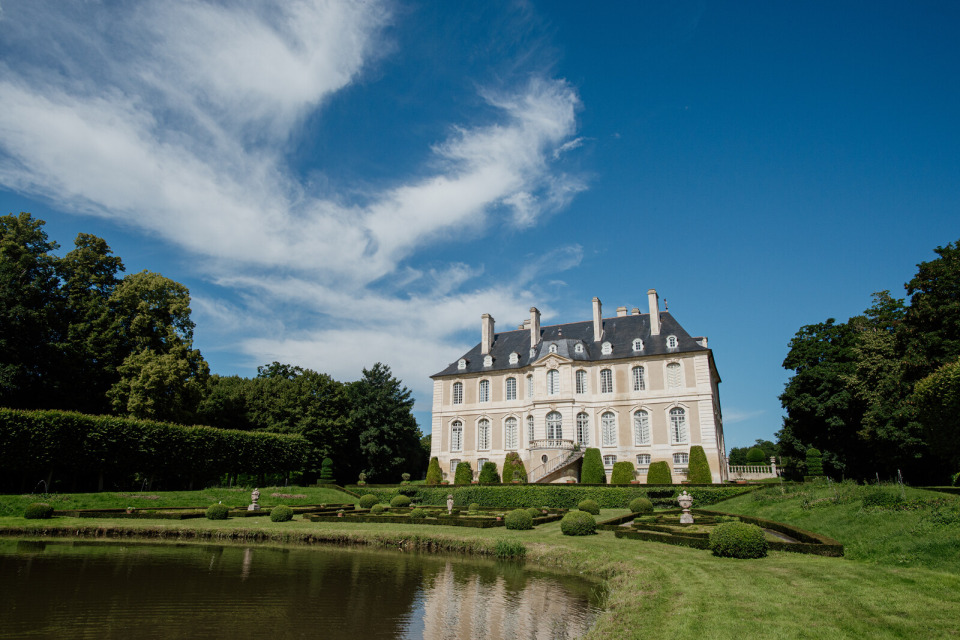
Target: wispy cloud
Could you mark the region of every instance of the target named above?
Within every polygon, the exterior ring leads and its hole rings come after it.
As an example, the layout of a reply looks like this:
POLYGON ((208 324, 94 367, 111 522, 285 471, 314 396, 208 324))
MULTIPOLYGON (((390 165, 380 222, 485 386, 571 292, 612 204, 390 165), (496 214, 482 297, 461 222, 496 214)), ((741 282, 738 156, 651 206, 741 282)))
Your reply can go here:
POLYGON ((511 88, 480 93, 495 118, 485 124, 453 126, 444 140, 425 141, 434 155, 427 165, 412 168, 408 179, 358 194, 336 190, 312 194, 287 165, 286 152, 308 116, 317 117, 331 97, 357 81, 392 46, 383 33, 392 20, 389 4, 373 1, 193 2, 177 0, 161 4, 85 3, 82 9, 56 2, 21 3, 4 13, 0 70, 0 185, 51 201, 64 210, 111 219, 167 241, 192 254, 201 273, 231 295, 229 303, 210 295, 198 297, 197 314, 214 322, 257 362, 282 359, 349 377, 376 360, 387 360, 411 385, 429 394, 427 376, 469 345, 458 337, 484 311, 520 319, 533 301, 523 287, 533 278, 577 266, 582 249, 563 247, 523 268, 520 280, 510 285, 477 286, 483 266, 459 262, 419 269, 410 262, 439 243, 474 238, 502 220, 520 229, 534 225, 586 188, 582 178, 559 171, 554 161, 582 143, 576 136, 577 93, 565 80, 534 76, 511 88))
POLYGON ((746 421, 760 416, 764 414, 765 410, 757 410, 747 411, 734 408, 725 408, 723 414, 723 422, 727 425, 746 421))

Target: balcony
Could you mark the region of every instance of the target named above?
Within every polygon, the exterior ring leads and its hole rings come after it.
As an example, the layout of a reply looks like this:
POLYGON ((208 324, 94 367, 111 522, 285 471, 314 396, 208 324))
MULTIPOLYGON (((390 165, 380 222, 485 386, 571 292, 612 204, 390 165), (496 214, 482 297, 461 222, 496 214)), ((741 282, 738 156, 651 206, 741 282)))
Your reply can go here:
POLYGON ((528 448, 531 450, 545 449, 556 450, 567 450, 571 451, 575 449, 575 444, 573 440, 557 439, 540 439, 531 441, 528 448))

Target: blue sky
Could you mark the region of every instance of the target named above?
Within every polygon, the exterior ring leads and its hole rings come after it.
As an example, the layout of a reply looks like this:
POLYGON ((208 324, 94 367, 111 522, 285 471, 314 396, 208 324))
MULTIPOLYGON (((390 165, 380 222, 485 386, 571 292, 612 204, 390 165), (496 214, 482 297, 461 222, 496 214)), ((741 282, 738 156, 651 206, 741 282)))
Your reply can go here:
POLYGON ((691 335, 708 335, 719 367, 727 446, 744 446, 779 430, 786 345, 801 325, 860 313, 875 290, 890 289, 896 294, 935 247, 960 239, 960 43, 960 4, 953 2, 621 2, 588 7, 582 2, 55 2, 0 0, 0 212, 28 211, 48 222, 47 232, 67 250, 80 231, 103 236, 131 271, 156 270, 190 287, 197 343, 215 373, 254 376, 257 365, 278 359, 353 380, 382 360, 415 392, 418 419, 428 431, 432 375, 479 340, 481 313, 492 313, 499 329, 512 329, 537 305, 548 324, 589 319, 593 295, 612 316, 617 306, 646 308, 645 291, 652 286, 691 335))

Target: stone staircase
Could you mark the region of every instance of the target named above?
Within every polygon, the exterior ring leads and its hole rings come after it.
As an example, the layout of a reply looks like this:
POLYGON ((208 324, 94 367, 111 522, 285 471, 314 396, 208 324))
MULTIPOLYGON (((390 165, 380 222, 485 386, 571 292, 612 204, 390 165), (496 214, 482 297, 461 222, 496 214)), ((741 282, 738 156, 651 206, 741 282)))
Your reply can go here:
POLYGON ((559 455, 543 464, 530 470, 527 475, 527 479, 528 483, 548 483, 556 479, 563 472, 567 470, 570 466, 579 463, 585 452, 581 450, 563 451, 559 455))

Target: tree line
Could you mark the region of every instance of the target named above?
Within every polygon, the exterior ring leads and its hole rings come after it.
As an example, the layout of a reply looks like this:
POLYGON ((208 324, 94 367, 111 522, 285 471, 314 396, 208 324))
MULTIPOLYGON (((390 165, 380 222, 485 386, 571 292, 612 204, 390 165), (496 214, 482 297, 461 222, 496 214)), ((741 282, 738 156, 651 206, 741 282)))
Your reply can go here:
POLYGON ((936 248, 937 259, 918 264, 915 276, 904 285, 908 299, 895 298, 889 291, 874 292, 872 305, 862 313, 842 323, 831 317, 822 322, 801 327, 790 343, 783 367, 793 372, 780 399, 787 414, 777 435, 779 453, 787 457, 792 473, 803 475, 804 451, 812 446, 821 451, 826 474, 862 479, 895 477, 899 473, 912 482, 944 482, 960 468, 960 241, 936 248))
POLYGON ((96 415, 109 414, 185 425, 202 424, 216 427, 303 435, 311 445, 301 471, 308 482, 316 477, 324 457, 333 458, 336 477, 347 483, 364 471, 375 481, 395 481, 403 471, 421 476, 426 465, 409 390, 381 362, 363 371, 363 379, 343 384, 322 373, 278 363, 260 367, 255 379, 213 375, 199 350, 194 349, 189 290, 184 285, 151 271, 122 275, 126 268, 101 237, 78 233, 72 250, 60 257, 54 253, 60 246, 48 238, 41 219, 22 213, 0 217, 0 406, 19 409, 57 409, 96 415))

